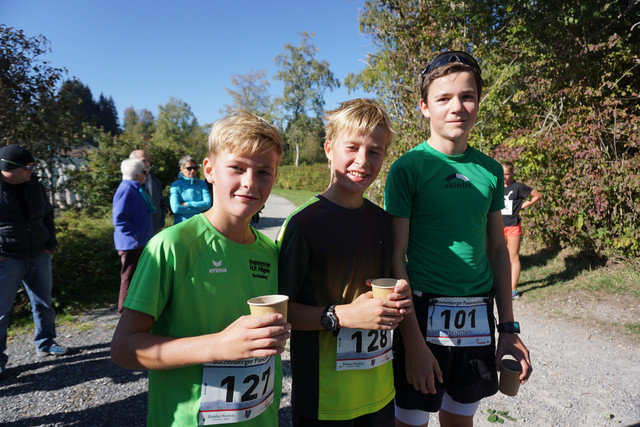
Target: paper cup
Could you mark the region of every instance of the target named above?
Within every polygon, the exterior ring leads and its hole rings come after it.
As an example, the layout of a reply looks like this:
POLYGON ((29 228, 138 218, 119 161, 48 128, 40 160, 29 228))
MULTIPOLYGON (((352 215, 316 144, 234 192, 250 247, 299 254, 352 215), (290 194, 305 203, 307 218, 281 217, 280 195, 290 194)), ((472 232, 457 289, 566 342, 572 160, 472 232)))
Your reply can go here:
POLYGON ((520 383, 519 375, 521 374, 522 370, 520 363, 512 359, 503 359, 501 362, 499 389, 503 394, 510 396, 516 396, 519 389, 520 383))
MULTIPOLYGON (((285 295, 266 295, 249 299, 247 302, 250 308, 250 312, 252 316, 258 317, 274 313, 279 313, 283 315, 283 324, 287 319, 287 310, 289 297, 285 295)), ((280 345, 280 347, 285 347, 286 343, 284 340, 280 345)))
POLYGON ((378 298, 386 300, 389 293, 393 293, 394 288, 399 280, 391 278, 380 278, 372 280, 371 285, 374 298, 378 298))
POLYGON ((285 323, 287 319, 287 310, 289 297, 285 295, 266 295, 252 298, 247 301, 250 307, 251 316, 261 316, 274 313, 281 313, 284 317, 285 323))

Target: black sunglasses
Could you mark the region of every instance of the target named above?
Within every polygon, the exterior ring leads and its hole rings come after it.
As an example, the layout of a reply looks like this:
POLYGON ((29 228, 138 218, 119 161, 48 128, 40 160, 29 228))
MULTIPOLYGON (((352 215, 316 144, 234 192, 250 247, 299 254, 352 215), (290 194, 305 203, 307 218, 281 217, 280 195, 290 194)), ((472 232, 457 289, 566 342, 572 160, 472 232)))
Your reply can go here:
POLYGON ((22 168, 22 169, 27 171, 32 170, 35 168, 35 165, 31 164, 30 166, 29 164, 25 165, 12 161, 5 159, 0 159, 0 161, 3 161, 18 167, 22 168))
POLYGON ((200 168, 197 166, 188 166, 190 167, 185 167, 183 168, 189 171, 199 170, 198 169, 200 168))
POLYGON ((472 56, 465 52, 461 51, 448 51, 438 55, 426 65, 426 67, 420 72, 422 79, 428 73, 435 69, 451 63, 458 62, 472 67, 478 71, 478 74, 481 74, 481 70, 476 60, 472 56))

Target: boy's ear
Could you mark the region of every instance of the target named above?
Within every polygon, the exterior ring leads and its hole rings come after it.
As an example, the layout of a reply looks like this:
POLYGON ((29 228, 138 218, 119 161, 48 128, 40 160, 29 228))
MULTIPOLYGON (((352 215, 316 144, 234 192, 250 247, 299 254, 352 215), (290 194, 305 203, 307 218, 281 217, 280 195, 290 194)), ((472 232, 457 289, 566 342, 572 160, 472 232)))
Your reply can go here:
POLYGON ((327 139, 326 141, 325 139, 324 148, 325 154, 328 159, 331 160, 332 153, 331 155, 332 150, 331 141, 327 139))
POLYGON ((430 113, 428 108, 427 103, 422 97, 420 100, 420 109, 422 113, 425 118, 430 118, 430 113))
POLYGON ((205 157, 204 161, 203 162, 203 171, 205 178, 206 179, 208 183, 214 183, 213 168, 214 170, 214 163, 209 157, 205 157))

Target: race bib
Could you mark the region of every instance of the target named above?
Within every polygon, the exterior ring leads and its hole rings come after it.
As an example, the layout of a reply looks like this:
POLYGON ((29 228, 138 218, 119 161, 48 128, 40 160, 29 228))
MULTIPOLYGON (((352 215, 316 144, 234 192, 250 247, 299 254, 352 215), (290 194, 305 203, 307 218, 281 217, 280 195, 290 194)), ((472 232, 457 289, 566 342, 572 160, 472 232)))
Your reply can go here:
POLYGON ((392 360, 392 331, 382 330, 367 330, 359 329, 341 328, 338 334, 337 341, 336 370, 359 370, 370 369, 384 364, 392 360))
POLYGON ((485 346, 491 343, 491 335, 488 318, 486 297, 458 297, 456 298, 441 298, 433 299, 428 309, 426 340, 427 342, 443 346, 460 347, 485 346))
POLYGON ((199 425, 208 425, 234 423, 245 421, 254 418, 262 413, 273 402, 274 394, 275 357, 264 357, 205 364, 203 368, 203 376, 199 417, 199 425))

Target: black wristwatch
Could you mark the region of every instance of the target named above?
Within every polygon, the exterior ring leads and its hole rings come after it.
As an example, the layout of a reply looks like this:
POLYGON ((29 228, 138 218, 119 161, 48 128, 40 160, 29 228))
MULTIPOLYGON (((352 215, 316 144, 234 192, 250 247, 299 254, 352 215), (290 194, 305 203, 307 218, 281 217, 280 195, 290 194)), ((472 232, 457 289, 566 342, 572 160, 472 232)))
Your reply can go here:
POLYGON ((500 333, 509 333, 518 334, 521 332, 519 322, 505 322, 497 325, 497 331, 500 333))
POLYGON ((321 323, 324 329, 331 331, 337 331, 339 328, 339 321, 336 315, 335 310, 335 304, 326 307, 323 312, 321 316, 321 323))

